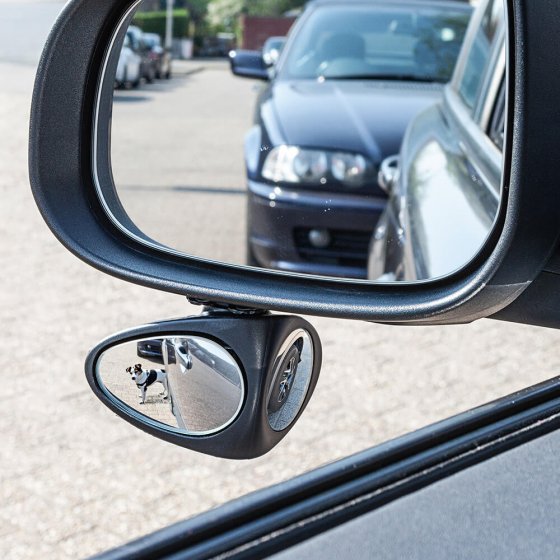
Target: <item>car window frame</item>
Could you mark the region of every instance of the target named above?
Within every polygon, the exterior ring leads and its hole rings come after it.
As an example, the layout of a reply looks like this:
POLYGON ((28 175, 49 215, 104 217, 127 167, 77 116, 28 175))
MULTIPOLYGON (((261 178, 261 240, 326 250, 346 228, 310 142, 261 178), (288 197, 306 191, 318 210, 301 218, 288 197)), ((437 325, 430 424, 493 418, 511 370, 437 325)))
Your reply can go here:
MULTIPOLYGON (((506 28, 507 18, 503 19, 494 35, 489 58, 484 70, 484 75, 474 104, 471 108, 463 98, 459 90, 472 47, 484 18, 480 16, 469 30, 465 39, 468 43, 458 63, 452 80, 446 87, 444 93, 444 102, 449 112, 456 120, 469 141, 465 142, 460 141, 461 149, 466 153, 472 151, 467 144, 482 146, 488 155, 494 169, 503 169, 503 151, 490 139, 488 127, 491 121, 500 91, 500 86, 507 77, 507 55, 508 49, 506 28)), ((502 192, 502 182, 495 188, 496 181, 492 181, 485 170, 475 164, 475 168, 488 190, 497 200, 499 205, 502 192)), ((476 158, 470 158, 471 163, 476 162, 476 158)))
POLYGON ((454 74, 451 82, 463 104, 468 108, 472 115, 476 118, 480 110, 480 102, 487 90, 488 82, 491 77, 489 71, 492 67, 496 53, 497 46, 503 41, 505 30, 507 17, 504 17, 499 23, 491 40, 489 51, 490 55, 483 71, 483 75, 479 83, 478 89, 472 107, 467 103, 461 92, 461 87, 467 70, 471 55, 483 23, 490 2, 499 1, 503 2, 504 16, 506 12, 506 7, 505 0, 486 0, 486 6, 471 23, 471 27, 464 38, 463 49, 459 59, 457 62, 454 74))
POLYGON ((495 146, 502 152, 505 137, 506 105, 507 105, 505 77, 503 77, 499 87, 492 113, 487 128, 487 135, 495 146))
MULTIPOLYGON (((237 558, 250 550, 254 556, 265 557, 289 549, 335 527, 343 531, 346 523, 399 500, 411 497, 445 479, 456 481, 455 474, 481 468, 494 458, 560 430, 560 378, 556 377, 407 434, 301 475, 290 480, 221 505, 215 509, 162 529, 99 555, 97 560, 127 560, 132 554, 140 560, 173 554, 173 558, 212 557, 220 555, 237 558)), ((459 491, 468 500, 468 487, 459 491)), ((456 492, 458 487, 451 482, 450 492, 456 492)))
MULTIPOLYGON (((497 106, 500 101, 500 96, 503 91, 505 96, 505 87, 504 83, 507 79, 506 62, 506 50, 504 30, 501 30, 501 46, 493 53, 492 64, 487 67, 492 70, 485 78, 485 84, 477 101, 477 106, 476 113, 472 119, 479 130, 478 137, 480 141, 488 151, 493 159, 497 158, 501 161, 503 157, 503 144, 501 148, 492 140, 490 133, 490 128, 492 124, 497 106)), ((503 112, 507 111, 507 96, 503 104, 503 112)))

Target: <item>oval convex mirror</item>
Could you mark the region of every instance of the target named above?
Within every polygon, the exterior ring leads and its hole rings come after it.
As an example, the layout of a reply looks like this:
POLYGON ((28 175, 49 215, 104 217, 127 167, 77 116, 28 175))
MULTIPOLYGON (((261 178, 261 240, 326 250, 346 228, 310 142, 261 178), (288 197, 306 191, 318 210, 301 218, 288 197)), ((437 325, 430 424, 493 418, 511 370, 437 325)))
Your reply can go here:
POLYGON ((244 399, 245 384, 240 367, 230 353, 216 342, 207 338, 195 336, 174 336, 167 338, 142 339, 113 346, 104 352, 98 360, 96 372, 100 387, 112 398, 152 421, 165 425, 187 435, 200 436, 218 432, 233 422, 239 413, 244 399))
POLYGON ((269 391, 267 410, 269 423, 273 430, 280 431, 290 425, 298 413, 305 398, 310 383, 313 360, 313 347, 309 334, 303 330, 297 330, 289 336, 279 350, 274 366, 273 376, 269 391))
POLYGON ((90 386, 103 403, 127 421, 149 433, 175 444, 197 451, 225 458, 242 459, 257 457, 269 451, 288 433, 304 410, 316 386, 321 364, 321 343, 313 326, 300 317, 267 314, 242 316, 223 311, 207 311, 200 316, 148 325, 117 334, 103 341, 89 353, 86 363, 86 373, 90 386))
POLYGON ((481 252, 498 219, 508 111, 507 24, 503 0, 488 0, 486 11, 467 33, 474 2, 456 1, 445 2, 419 1, 307 3, 299 19, 284 16, 278 3, 270 2, 247 15, 235 8, 219 8, 211 1, 203 25, 192 26, 187 10, 178 6, 171 19, 157 1, 136 1, 115 32, 104 63, 95 108, 93 174, 99 196, 114 224, 143 244, 182 256, 298 274, 382 283, 425 281, 448 276, 468 264, 481 252))

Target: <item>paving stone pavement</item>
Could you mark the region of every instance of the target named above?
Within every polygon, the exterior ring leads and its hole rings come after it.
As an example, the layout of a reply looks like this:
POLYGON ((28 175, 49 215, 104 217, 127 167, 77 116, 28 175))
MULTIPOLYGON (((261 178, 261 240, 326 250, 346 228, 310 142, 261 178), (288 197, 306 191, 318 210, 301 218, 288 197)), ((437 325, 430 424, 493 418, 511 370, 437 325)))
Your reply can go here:
POLYGON ((132 285, 98 273, 65 251, 46 228, 32 199, 27 176, 26 149, 28 115, 34 68, 0 63, 0 250, 2 257, 0 308, 2 331, 0 410, 0 558, 17 560, 37 558, 70 559, 93 554, 240 496, 552 376, 560 372, 556 331, 489 321, 454 327, 394 327, 310 317, 323 339, 324 366, 316 393, 304 415, 287 438, 267 456, 250 462, 226 461, 200 455, 166 444, 128 425, 104 408, 89 391, 83 372, 83 360, 89 348, 110 333, 153 320, 199 312, 182 298, 132 285))

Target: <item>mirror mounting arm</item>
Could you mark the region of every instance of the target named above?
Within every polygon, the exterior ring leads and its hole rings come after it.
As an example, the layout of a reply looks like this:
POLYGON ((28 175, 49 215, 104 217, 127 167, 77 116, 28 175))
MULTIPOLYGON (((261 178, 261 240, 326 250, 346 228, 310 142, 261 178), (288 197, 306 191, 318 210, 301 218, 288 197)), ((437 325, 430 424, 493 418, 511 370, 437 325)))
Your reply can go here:
POLYGON ((187 299, 192 305, 203 306, 203 310, 202 314, 206 316, 224 315, 247 316, 262 316, 270 314, 270 310, 259 309, 248 307, 238 306, 231 304, 216 302, 209 300, 187 296, 187 299))

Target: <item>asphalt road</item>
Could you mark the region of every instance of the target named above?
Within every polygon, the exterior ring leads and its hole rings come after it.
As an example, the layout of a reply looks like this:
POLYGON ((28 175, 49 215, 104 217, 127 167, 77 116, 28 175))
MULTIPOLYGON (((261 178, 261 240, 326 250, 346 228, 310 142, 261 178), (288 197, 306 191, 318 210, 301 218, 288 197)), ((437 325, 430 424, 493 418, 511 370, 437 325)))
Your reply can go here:
POLYGON ((243 138, 251 124, 251 117, 258 86, 255 82, 232 77, 226 61, 176 62, 173 79, 160 81, 137 90, 115 92, 113 109, 111 138, 114 181, 125 209, 133 221, 148 237, 182 252, 216 260, 245 264, 246 199, 243 151, 243 138))
POLYGON ((0 62, 11 62, 35 65, 39 57, 51 26, 64 5, 64 2, 53 0, 0 0, 0 62))
MULTIPOLYGON (((26 147, 33 65, 1 62, 0 67, 0 249, 3 270, 0 276, 1 383, 0 396, 0 558, 8 559, 54 558, 59 559, 82 557, 114 546, 242 495, 558 374, 560 370, 557 331, 486 321, 456 327, 393 327, 357 322, 310 318, 322 337, 324 364, 316 393, 300 421, 278 447, 266 456, 250 462, 225 461, 185 451, 153 438, 118 419, 92 396, 83 373, 83 361, 89 348, 113 332, 150 321, 200 312, 180 297, 134 286, 100 274, 65 251, 45 226, 32 199, 28 182, 26 147)), ((201 161, 211 170, 213 162, 201 161)))

